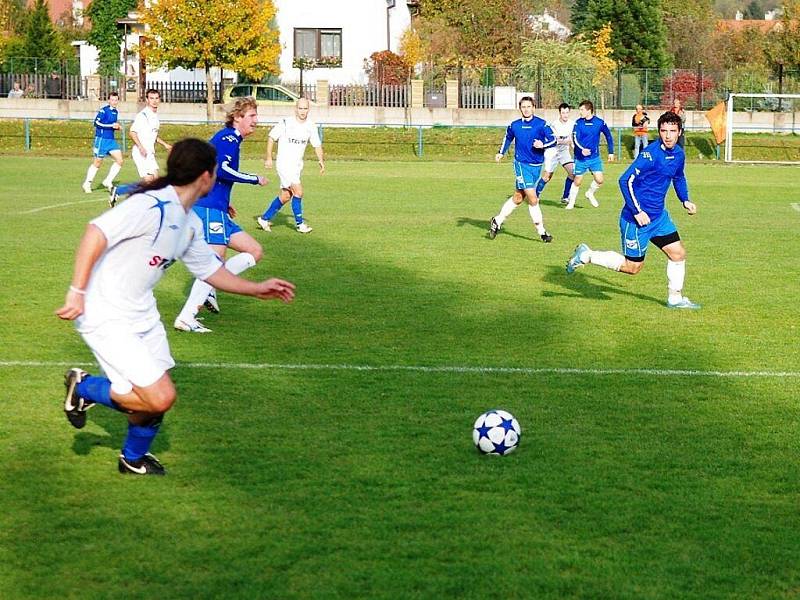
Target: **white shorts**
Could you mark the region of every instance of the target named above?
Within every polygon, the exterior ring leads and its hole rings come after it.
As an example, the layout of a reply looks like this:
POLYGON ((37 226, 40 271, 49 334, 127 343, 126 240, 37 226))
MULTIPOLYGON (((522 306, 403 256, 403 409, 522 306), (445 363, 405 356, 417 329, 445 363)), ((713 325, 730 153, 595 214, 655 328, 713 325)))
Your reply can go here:
POLYGON ((151 153, 144 157, 139 153, 138 147, 134 146, 132 153, 132 157, 136 166, 140 178, 143 178, 148 175, 157 175, 159 168, 154 153, 151 153))
POLYGON ((550 173, 554 172, 558 164, 565 165, 574 162, 574 160, 571 156, 569 146, 564 145, 548 148, 545 150, 544 161, 544 170, 550 173))
POLYGON ((111 389, 120 394, 127 394, 133 389, 133 385, 140 387, 146 387, 158 381, 175 363, 171 355, 164 326, 160 321, 145 333, 136 333, 129 330, 124 322, 114 321, 106 324, 90 332, 80 334, 95 356, 101 368, 111 382, 111 389))
POLYGON ((292 185, 301 183, 300 176, 304 166, 302 162, 290 165, 278 164, 276 162, 276 169, 280 182, 280 187, 283 189, 289 189, 292 185))

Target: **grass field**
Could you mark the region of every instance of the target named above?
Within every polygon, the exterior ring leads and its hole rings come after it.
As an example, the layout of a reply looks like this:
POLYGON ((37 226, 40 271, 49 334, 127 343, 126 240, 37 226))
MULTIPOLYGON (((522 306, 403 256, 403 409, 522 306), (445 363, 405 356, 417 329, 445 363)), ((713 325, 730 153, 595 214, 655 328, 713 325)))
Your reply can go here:
MULTIPOLYGON (((0 207, 8 220, 3 237, 0 336, 0 442, 0 599, 209 598, 795 598, 800 596, 800 494, 797 331, 798 225, 796 169, 690 164, 687 177, 700 213, 690 219, 672 197, 669 205, 689 252, 686 293, 704 306, 699 312, 666 310, 665 259, 653 250, 641 275, 630 277, 589 266, 568 277, 563 266, 577 242, 617 250, 620 165, 611 165, 599 208, 560 209, 561 174, 544 194, 544 212, 555 243, 541 244, 523 208, 511 216, 497 240, 486 239, 486 224, 507 195, 512 181, 510 164, 331 162, 323 178, 306 165, 306 215, 315 232, 305 237, 294 233, 287 210, 271 234, 256 232, 251 219, 274 194, 241 185, 233 193, 242 224, 264 244, 265 258, 247 277, 283 276, 296 282, 299 294, 291 306, 222 295, 222 314, 205 318, 214 333, 203 337, 169 331, 179 396, 153 447, 170 472, 166 478, 129 479, 116 474, 116 456, 124 435, 124 418, 101 407, 93 409, 86 429, 74 431, 63 418, 62 375, 67 366, 97 367, 72 326, 54 317, 70 279, 74 249, 87 221, 105 209, 105 194, 79 191, 87 159, 6 157, 0 164, 0 207), (471 425, 480 412, 497 406, 512 411, 524 428, 519 450, 505 458, 481 457, 472 446, 471 425)), ((191 284, 187 270, 175 265, 156 290, 162 317, 170 325, 191 284)), ((255 172, 261 165, 249 159, 242 168, 255 172)), ((134 177, 129 161, 121 179, 134 177)))

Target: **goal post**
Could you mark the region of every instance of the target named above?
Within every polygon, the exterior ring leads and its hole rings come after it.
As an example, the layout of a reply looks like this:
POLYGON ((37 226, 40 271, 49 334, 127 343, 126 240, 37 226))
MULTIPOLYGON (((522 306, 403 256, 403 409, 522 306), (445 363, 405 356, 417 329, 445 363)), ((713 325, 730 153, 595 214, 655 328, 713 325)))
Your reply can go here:
POLYGON ((730 93, 727 100, 724 161, 730 163, 796 164, 800 164, 800 124, 797 113, 800 108, 800 94, 744 93, 730 93), (748 123, 744 125, 734 109, 737 99, 750 99, 750 109, 745 109, 750 116, 748 123), (749 146, 745 143, 748 137, 759 139, 754 146, 749 146), (734 133, 754 135, 740 135, 741 144, 734 145, 734 133), (770 142, 763 141, 765 136, 774 136, 770 142), (756 104, 763 112, 753 110, 756 104), (745 151, 752 150, 757 147, 757 151, 745 151))

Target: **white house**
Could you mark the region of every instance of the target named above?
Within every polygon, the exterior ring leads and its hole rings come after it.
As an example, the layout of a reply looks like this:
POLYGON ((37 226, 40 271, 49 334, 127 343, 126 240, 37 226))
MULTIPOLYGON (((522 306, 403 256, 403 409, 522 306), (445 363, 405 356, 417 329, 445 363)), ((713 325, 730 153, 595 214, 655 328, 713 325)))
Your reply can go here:
POLYGON ((377 51, 390 50, 398 54, 400 37, 410 24, 411 16, 409 5, 414 6, 418 3, 404 0, 303 0, 274 0, 277 11, 276 20, 280 33, 281 53, 279 61, 282 81, 299 81, 299 70, 292 66, 294 60, 301 57, 337 63, 342 65, 329 68, 317 68, 304 72, 303 83, 312 83, 318 80, 326 80, 334 84, 365 83, 364 60, 377 51))

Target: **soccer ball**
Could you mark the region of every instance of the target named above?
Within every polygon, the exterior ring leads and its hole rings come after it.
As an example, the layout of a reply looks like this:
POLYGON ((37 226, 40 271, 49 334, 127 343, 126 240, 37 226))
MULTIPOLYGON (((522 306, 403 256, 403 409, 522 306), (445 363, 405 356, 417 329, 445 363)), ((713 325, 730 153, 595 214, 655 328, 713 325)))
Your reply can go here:
POLYGON ((514 451, 518 445, 521 435, 521 429, 519 423, 509 412, 502 410, 490 410, 479 416, 473 427, 473 440, 476 447, 482 454, 505 455, 514 451))

